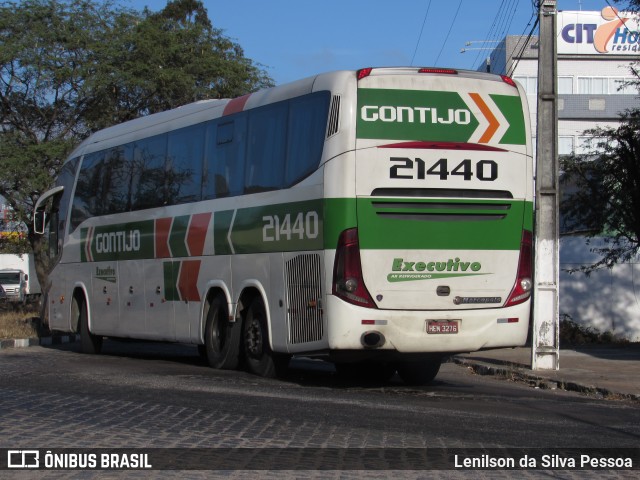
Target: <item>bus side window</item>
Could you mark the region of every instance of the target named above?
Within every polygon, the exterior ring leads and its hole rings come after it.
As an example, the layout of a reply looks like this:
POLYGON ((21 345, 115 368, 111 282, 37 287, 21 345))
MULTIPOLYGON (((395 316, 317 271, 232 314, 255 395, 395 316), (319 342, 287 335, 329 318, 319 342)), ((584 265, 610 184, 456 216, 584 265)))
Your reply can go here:
POLYGON ((230 196, 236 196, 242 194, 244 186, 245 144, 247 118, 246 114, 234 115, 231 119, 223 118, 208 125, 208 133, 207 172, 204 199, 219 198, 230 196))
POLYGON ((169 133, 168 141, 167 170, 168 170, 167 187, 168 196, 167 203, 171 205, 199 201, 201 200, 202 178, 204 155, 205 124, 198 124, 169 133))
POLYGON ((281 189, 284 187, 284 168, 286 157, 288 102, 282 102, 252 110, 249 117, 247 161, 245 171, 245 194, 281 189))
POLYGON ((287 160, 285 174, 285 181, 287 188, 299 182, 316 170, 321 159, 328 114, 330 92, 324 91, 294 99, 290 103, 287 160))
POLYGON ((129 145, 122 145, 107 150, 105 157, 105 164, 103 177, 104 189, 104 203, 105 213, 110 214, 130 211, 132 203, 131 194, 132 187, 131 182, 134 168, 132 147, 129 145))
POLYGON ((134 173, 135 180, 133 187, 133 210, 140 210, 162 206, 167 204, 167 195, 168 173, 166 167, 167 141, 167 135, 163 134, 137 141, 133 149, 134 173))

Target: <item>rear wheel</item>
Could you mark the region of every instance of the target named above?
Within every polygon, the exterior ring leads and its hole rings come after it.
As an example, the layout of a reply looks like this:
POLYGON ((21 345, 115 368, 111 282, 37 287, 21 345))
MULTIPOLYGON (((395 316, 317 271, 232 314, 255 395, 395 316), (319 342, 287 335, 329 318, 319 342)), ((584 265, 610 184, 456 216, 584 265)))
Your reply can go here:
POLYGON ((429 383, 434 380, 438 373, 441 365, 442 360, 441 357, 434 357, 424 361, 403 361, 396 363, 396 368, 401 379, 408 385, 424 385, 429 383))
POLYGON ((250 372, 260 376, 273 378, 282 373, 288 365, 290 356, 276 354, 270 349, 265 308, 261 298, 254 298, 248 308, 243 324, 243 336, 244 358, 250 372))
POLYGON ((83 295, 75 295, 72 306, 72 311, 77 315, 81 341, 81 352, 89 354, 98 354, 101 352, 103 341, 103 337, 92 334, 89 329, 88 312, 86 300, 83 295))
POLYGON ((207 317, 205 332, 205 344, 201 352, 205 353, 207 359, 210 366, 217 369, 237 369, 239 361, 239 348, 240 336, 235 333, 239 330, 238 324, 229 322, 228 309, 226 299, 218 295, 210 305, 207 317))

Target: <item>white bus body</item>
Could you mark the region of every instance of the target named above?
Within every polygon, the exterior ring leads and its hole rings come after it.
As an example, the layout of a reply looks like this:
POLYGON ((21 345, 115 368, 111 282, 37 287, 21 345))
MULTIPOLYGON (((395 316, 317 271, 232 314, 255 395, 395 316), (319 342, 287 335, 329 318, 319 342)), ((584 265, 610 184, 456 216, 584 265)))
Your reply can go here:
POLYGON ((532 161, 526 97, 519 86, 508 79, 477 72, 405 68, 333 72, 234 99, 200 102, 105 129, 89 137, 71 154, 54 189, 38 200, 37 211, 47 211, 53 266, 48 301, 50 329, 81 332, 84 351, 99 351, 101 337, 124 337, 185 342, 200 345, 213 367, 235 368, 243 355, 252 372, 270 376, 292 354, 321 355, 340 363, 366 360, 367 369, 392 365, 408 381, 430 381, 443 354, 524 344, 528 331, 531 279, 532 161))

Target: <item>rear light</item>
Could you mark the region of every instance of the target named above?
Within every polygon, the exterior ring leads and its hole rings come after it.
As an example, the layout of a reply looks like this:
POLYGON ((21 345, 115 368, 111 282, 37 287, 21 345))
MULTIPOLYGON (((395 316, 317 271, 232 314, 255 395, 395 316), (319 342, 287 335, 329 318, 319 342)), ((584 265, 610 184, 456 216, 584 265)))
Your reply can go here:
POLYGON ((532 232, 527 230, 523 230, 519 259, 516 281, 514 286, 505 305, 506 307, 520 304, 526 301, 530 298, 533 284, 532 273, 532 232))
POLYGON ((458 71, 454 69, 442 68, 420 68, 417 73, 424 73, 443 74, 458 74, 458 71))
POLYGON ((342 232, 339 238, 334 265, 333 280, 333 286, 332 290, 333 294, 349 303, 359 306, 369 308, 377 308, 364 284, 361 266, 358 238, 358 232, 356 228, 352 228, 342 232))
POLYGON ((364 68, 357 71, 357 80, 360 80, 370 75, 373 69, 374 68, 368 67, 370 68, 364 68))
POLYGON ((515 82, 511 77, 504 75, 500 75, 503 81, 509 85, 510 85, 517 88, 517 86, 515 82))

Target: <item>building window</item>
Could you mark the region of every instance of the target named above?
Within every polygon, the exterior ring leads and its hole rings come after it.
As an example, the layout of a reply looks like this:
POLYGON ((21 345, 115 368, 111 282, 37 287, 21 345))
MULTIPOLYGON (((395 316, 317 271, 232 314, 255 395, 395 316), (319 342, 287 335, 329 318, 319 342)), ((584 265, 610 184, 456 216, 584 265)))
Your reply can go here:
POLYGON ((579 136, 577 139, 575 153, 579 155, 596 155, 602 152, 602 148, 598 145, 608 140, 603 137, 583 136, 579 136))
POLYGON ((624 85, 625 82, 634 79, 626 77, 578 77, 578 93, 583 94, 593 94, 597 95, 602 94, 638 94, 638 88, 634 85, 624 85))
POLYGON ((607 87, 608 85, 607 79, 603 77, 578 77, 578 93, 583 94, 606 94, 608 89, 607 87))
POLYGON ((609 78, 609 93, 614 94, 639 94, 638 86, 634 85, 625 85, 625 83, 634 79, 621 77, 619 78, 609 78))
POLYGON ((527 76, 513 76, 514 80, 518 81, 523 87, 527 95, 537 95, 537 77, 527 76))
POLYGON ((558 94, 573 94, 573 77, 568 76, 570 77, 558 77, 558 94))
POLYGON ((558 155, 571 155, 574 151, 574 136, 558 136, 558 155))

